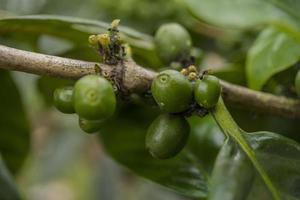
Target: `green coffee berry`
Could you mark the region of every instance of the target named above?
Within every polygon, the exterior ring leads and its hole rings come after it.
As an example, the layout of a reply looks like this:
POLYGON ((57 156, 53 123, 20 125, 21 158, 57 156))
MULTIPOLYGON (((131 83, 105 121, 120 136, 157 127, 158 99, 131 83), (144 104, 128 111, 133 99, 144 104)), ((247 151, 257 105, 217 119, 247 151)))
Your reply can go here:
POLYGON ((299 70, 296 75, 295 80, 295 89, 298 96, 300 97, 300 70, 299 70))
POLYGON ((57 88, 54 92, 53 96, 54 102, 55 107, 60 111, 63 113, 65 113, 70 114, 75 112, 73 104, 73 87, 60 87, 62 88, 57 88))
POLYGON ((103 120, 108 118, 113 115, 116 107, 116 97, 112 86, 110 82, 104 78, 96 75, 87 75, 77 81, 74 87, 74 105, 76 113, 81 117, 90 120, 103 120))
POLYGON ((100 130, 102 123, 102 121, 100 120, 89 120, 82 118, 79 117, 79 125, 82 130, 87 133, 94 133, 100 130))
POLYGON ((165 159, 170 158, 178 154, 184 147, 187 141, 190 129, 189 124, 183 116, 166 114, 162 114, 154 120, 148 129, 146 137, 146 147, 153 157, 161 159, 165 159))
POLYGON ((157 75, 157 76, 153 81, 151 87, 151 91, 154 98, 157 103, 161 109, 167 112, 172 113, 176 113, 181 112, 187 109, 192 101, 193 95, 193 88, 192 84, 184 75, 177 71, 173 70, 165 70, 157 75))
POLYGON ((217 104, 221 91, 221 86, 219 80, 219 79, 214 76, 210 75, 204 75, 203 79, 197 80, 194 91, 195 99, 197 103, 205 108, 211 108, 217 104))
POLYGON ((160 26, 155 35, 155 40, 156 50, 159 56, 162 60, 164 62, 168 64, 173 61, 174 61, 179 58, 188 55, 191 49, 192 45, 191 38, 187 30, 179 24, 175 23, 169 23, 161 26, 160 26))

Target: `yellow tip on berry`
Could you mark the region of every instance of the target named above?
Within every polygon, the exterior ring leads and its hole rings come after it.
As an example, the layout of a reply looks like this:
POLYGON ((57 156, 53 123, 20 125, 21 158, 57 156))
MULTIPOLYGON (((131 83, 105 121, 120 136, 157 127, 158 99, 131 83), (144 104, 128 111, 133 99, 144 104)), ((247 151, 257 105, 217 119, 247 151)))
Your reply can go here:
POLYGON ((183 69, 179 72, 182 74, 186 76, 189 75, 189 71, 187 69, 183 69))
POLYGON ((120 22, 120 19, 116 19, 112 21, 111 25, 112 29, 116 29, 118 26, 120 22))
POLYGON ((197 68, 193 65, 191 65, 188 67, 188 71, 191 72, 197 72, 197 68))
POLYGON ((98 43, 97 36, 95 35, 90 35, 88 39, 88 42, 92 45, 96 45, 98 43))
POLYGON ((188 76, 188 79, 191 80, 196 80, 198 77, 197 73, 193 72, 190 72, 188 76))
POLYGON ((107 47, 108 47, 110 42, 110 38, 108 34, 100 34, 98 35, 97 36, 97 40, 102 46, 107 47))

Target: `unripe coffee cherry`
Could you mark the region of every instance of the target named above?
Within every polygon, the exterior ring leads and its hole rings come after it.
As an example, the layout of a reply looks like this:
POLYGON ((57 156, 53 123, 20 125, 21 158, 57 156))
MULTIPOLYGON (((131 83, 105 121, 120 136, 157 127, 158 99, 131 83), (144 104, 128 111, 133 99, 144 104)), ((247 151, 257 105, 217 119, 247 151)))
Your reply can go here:
POLYGON ((155 35, 155 42, 157 53, 164 63, 169 63, 175 60, 180 57, 185 57, 183 56, 188 55, 191 49, 192 45, 191 38, 187 30, 179 24, 175 23, 170 23, 160 26, 155 35))
POLYGON ((81 117, 90 120, 103 120, 108 118, 113 115, 116 107, 116 97, 112 86, 110 82, 104 78, 97 75, 87 75, 77 81, 74 87, 74 107, 77 114, 81 117))
POLYGON ((100 130, 101 126, 101 122, 103 121, 99 120, 88 120, 83 118, 79 118, 79 125, 82 130, 87 133, 94 133, 100 130))
POLYGON ((221 91, 221 86, 218 78, 214 76, 210 75, 206 75, 202 78, 204 79, 197 80, 194 90, 195 99, 197 103, 205 108, 211 108, 215 106, 218 101, 221 91))
POLYGON ((192 84, 184 75, 177 71, 173 70, 165 70, 157 75, 157 77, 153 81, 151 87, 151 91, 154 98, 157 103, 161 109, 167 112, 172 113, 176 113, 181 112, 187 109, 192 101, 193 93, 193 88, 192 84))
POLYGON ((300 70, 299 70, 296 75, 295 80, 295 89, 298 96, 299 98, 300 96, 300 70))
POLYGON ((165 159, 170 158, 178 154, 184 147, 187 141, 190 129, 189 124, 183 116, 166 114, 162 114, 154 120, 148 129, 146 137, 146 147, 153 157, 161 159, 165 159))
POLYGON ((54 92, 53 96, 54 102, 55 107, 60 111, 63 113, 65 113, 70 114, 75 112, 73 104, 73 87, 60 87, 62 88, 57 88, 54 92))

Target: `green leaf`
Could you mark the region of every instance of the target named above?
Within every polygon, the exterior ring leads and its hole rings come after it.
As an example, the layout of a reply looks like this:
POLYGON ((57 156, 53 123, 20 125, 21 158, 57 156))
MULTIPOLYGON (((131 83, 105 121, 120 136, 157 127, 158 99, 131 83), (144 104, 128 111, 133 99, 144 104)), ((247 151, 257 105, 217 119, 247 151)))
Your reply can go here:
POLYGON ((109 155, 119 163, 125 166, 137 174, 185 195, 192 197, 205 197, 207 194, 207 178, 196 157, 186 149, 174 158, 166 160, 159 160, 152 157, 150 155, 145 148, 145 135, 148 127, 154 118, 158 115, 158 111, 150 107, 143 107, 135 105, 131 106, 126 106, 119 110, 119 115, 105 123, 101 130, 100 137, 105 149, 109 155))
POLYGON ((197 116, 193 116, 188 118, 189 123, 191 127, 190 136, 188 142, 188 147, 190 151, 194 154, 208 172, 212 170, 216 157, 224 141, 224 136, 220 129, 217 125, 210 114, 206 116, 202 118, 197 116))
POLYGON ((227 137, 231 137, 234 141, 238 143, 241 148, 245 153, 248 157, 255 168, 263 180, 266 185, 268 189, 271 193, 274 200, 280 200, 280 194, 277 188, 275 187, 273 182, 271 181, 269 176, 264 168, 258 160, 254 151, 248 143, 242 131, 233 119, 229 112, 228 111, 221 97, 220 98, 215 108, 211 111, 216 121, 224 133, 227 137))
POLYGON ((277 30, 273 28, 267 28, 262 31, 257 39, 249 51, 247 56, 246 69, 246 73, 249 87, 253 89, 260 90, 265 83, 275 74, 284 70, 288 68, 294 64, 299 60, 300 56, 300 43, 298 42, 287 34, 277 30))
POLYGON ((300 146, 297 142, 274 133, 268 132, 261 132, 247 133, 240 129, 227 110, 221 98, 213 112, 213 114, 216 120, 223 131, 228 137, 228 139, 234 141, 234 143, 230 142, 226 143, 219 155, 213 172, 220 174, 223 169, 219 169, 219 165, 223 165, 222 162, 225 163, 225 169, 230 161, 230 159, 235 161, 231 173, 228 173, 227 179, 236 179, 234 180, 230 180, 229 186, 222 186, 222 182, 227 178, 218 178, 214 174, 212 175, 215 186, 211 187, 218 193, 227 189, 223 187, 229 187, 232 191, 228 198, 229 199, 247 199, 244 197, 251 195, 248 199, 299 199, 300 197, 299 189, 300 173, 300 146), (251 179, 245 173, 249 170, 250 164, 256 173, 255 179, 252 186, 248 183, 243 187, 238 185, 244 181, 247 182, 251 179), (238 166, 236 171, 234 171, 234 165, 238 166), (248 192, 244 187, 252 189, 248 192), (260 197, 258 198, 257 195, 263 195, 264 197, 260 197), (231 147, 226 147, 226 145, 231 145, 231 147), (232 176, 236 173, 236 177, 232 176), (239 193, 243 190, 243 194, 239 193), (267 198, 264 195, 270 196, 267 198), (227 158, 228 160, 224 162, 227 158), (266 189, 263 188, 264 185, 266 189))
POLYGON ((99 57, 98 52, 97 52, 93 49, 87 46, 78 46, 66 51, 61 54, 59 54, 59 56, 64 57, 76 59, 89 61, 98 62, 103 62, 99 59, 101 59, 101 57, 99 57))
MULTIPOLYGON (((21 35, 48 35, 72 42, 76 46, 73 48, 85 48, 89 46, 88 41, 89 35, 102 33, 106 32, 110 25, 104 22, 98 21, 79 18, 61 16, 51 15, 27 15, 29 16, 8 17, 0 19, 0 36, 8 34, 21 35)), ((140 60, 148 62, 149 67, 156 67, 161 64, 155 52, 153 40, 151 36, 144 34, 123 26, 120 26, 120 31, 122 39, 128 43, 133 49, 133 57, 136 57, 140 60)), ((92 55, 87 57, 91 57, 92 55)))
MULTIPOLYGON (((85 17, 89 18, 92 17, 96 19, 100 18, 103 14, 101 9, 103 9, 99 6, 99 2, 94 0, 87 0, 83 1, 79 0, 71 0, 73 1, 67 0, 45 0, 44 3, 43 1, 44 5, 39 11, 34 13, 60 14, 58 15, 70 16, 85 17)), ((17 0, 20 1, 25 1, 23 0, 17 0)), ((35 7, 34 4, 33 7, 35 7)))
POLYGON ((17 200, 21 199, 21 197, 19 193, 16 185, 12 176, 9 171, 5 165, 4 160, 3 162, 2 158, 0 154, 0 192, 0 196, 2 200, 17 200))
POLYGON ((12 173, 16 173, 21 167, 29 151, 30 141, 30 130, 28 122, 22 103, 20 95, 16 86, 8 71, 0 70, 0 83, 1 87, 0 94, 0 108, 1 112, 0 123, 0 152, 7 166, 12 173))
POLYGON ((227 200, 245 200, 250 191, 252 183, 254 179, 255 172, 251 163, 244 152, 240 148, 238 144, 233 141, 228 137, 219 153, 214 166, 211 179, 211 186, 208 200, 220 200, 218 199, 227 200))
POLYGON ((266 1, 258 0, 229 0, 225 1, 221 0, 185 0, 186 6, 195 16, 208 22, 220 26, 230 28, 234 28, 247 29, 255 26, 268 24, 272 24, 288 32, 296 37, 300 40, 300 28, 299 24, 300 14, 299 12, 300 6, 299 2, 292 0, 264 0, 266 1))
MULTIPOLYGON (((266 186, 259 175, 246 155, 237 143, 228 138, 219 154, 213 170, 209 200, 220 199, 227 200, 236 199, 234 200, 255 199, 272 199, 271 195, 268 191, 266 186)), ((279 191, 282 199, 299 199, 300 197, 299 189, 300 173, 300 145, 294 141, 274 133, 268 132, 260 132, 246 133, 245 131, 244 135, 252 148, 254 149, 257 159, 265 169, 271 180, 279 191)))
POLYGON ((41 8, 45 3, 47 1, 33 0, 1 0, 0 3, 1 10, 6 11, 10 13, 27 14, 31 13, 35 13, 39 12, 41 8))
MULTIPOLYGON (((8 17, 0 19, 0 31, 2 34, 11 32, 15 32, 20 31, 24 33, 32 33, 47 34, 67 39, 77 43, 87 43, 88 35, 102 33, 106 32, 110 25, 104 22, 92 20, 71 17, 50 15, 27 15, 29 16, 8 17)), ((124 38, 128 43, 134 47, 148 49, 153 49, 152 37, 138 32, 126 27, 120 26, 120 30, 124 38)))
POLYGON ((280 191, 282 199, 300 199, 300 194, 299 190, 300 182, 300 144, 290 139, 275 133, 267 132, 255 132, 251 133, 244 133, 249 143, 254 150, 258 160, 264 168, 273 182, 276 188, 280 191))
POLYGON ((245 73, 244 66, 240 65, 242 64, 234 63, 236 64, 228 64, 223 67, 214 69, 213 72, 213 74, 219 78, 235 84, 244 85, 245 83, 245 73))

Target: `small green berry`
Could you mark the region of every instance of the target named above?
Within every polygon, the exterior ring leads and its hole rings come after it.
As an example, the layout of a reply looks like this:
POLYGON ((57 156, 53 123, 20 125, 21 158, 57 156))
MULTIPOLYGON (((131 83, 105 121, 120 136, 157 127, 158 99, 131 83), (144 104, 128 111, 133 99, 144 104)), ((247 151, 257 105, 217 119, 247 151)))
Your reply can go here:
POLYGON ((155 42, 157 53, 164 63, 168 64, 173 61, 174 61, 179 58, 188 55, 191 49, 192 45, 191 37, 190 36, 187 30, 179 24, 175 23, 170 23, 160 26, 155 35, 155 42))
POLYGON ((165 70, 158 74, 156 78, 152 81, 151 90, 152 94, 155 100, 161 109, 167 112, 172 113, 176 113, 181 112, 187 109, 192 101, 193 95, 193 88, 192 84, 184 75, 177 71, 173 70, 165 70))
POLYGON ((165 159, 170 158, 178 154, 184 147, 187 141, 190 129, 190 127, 188 123, 184 117, 179 115, 162 114, 154 120, 148 129, 146 137, 146 147, 153 157, 161 159, 165 159))
POLYGON ((73 104, 73 87, 63 87, 55 89, 54 94, 53 93, 54 104, 57 109, 63 113, 70 114, 75 112, 73 104))
POLYGON ((81 117, 90 120, 103 120, 108 118, 113 115, 116 107, 116 97, 112 86, 110 82, 104 78, 96 75, 87 75, 77 81, 74 87, 74 105, 76 113, 81 117))
POLYGON ((79 125, 82 130, 87 133, 94 133, 100 130, 102 123, 102 121, 100 120, 89 120, 82 118, 79 117, 79 125))
POLYGON ((300 97, 300 70, 299 70, 296 75, 295 82, 295 89, 298 96, 300 97))
POLYGON ((215 106, 218 101, 221 91, 221 86, 218 78, 214 76, 210 75, 204 75, 203 79, 198 80, 195 85, 194 93, 196 101, 199 105, 204 107, 205 108, 211 108, 215 106))

